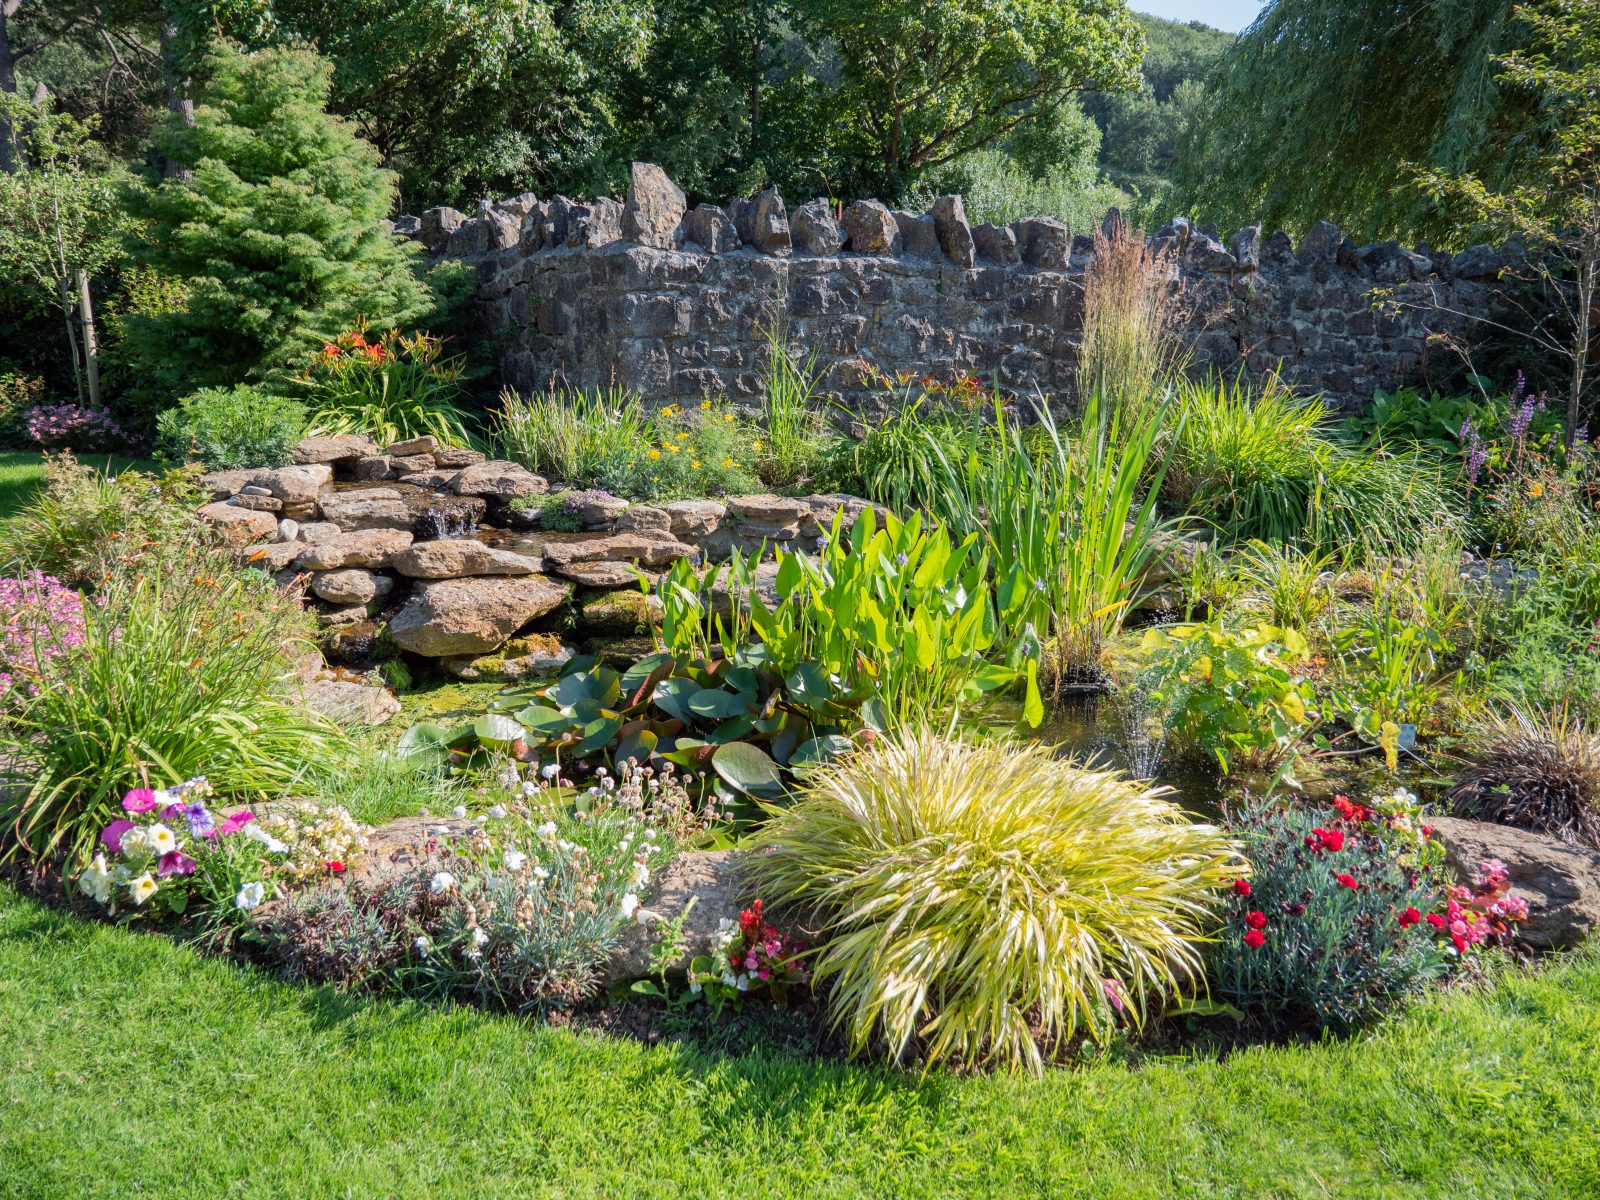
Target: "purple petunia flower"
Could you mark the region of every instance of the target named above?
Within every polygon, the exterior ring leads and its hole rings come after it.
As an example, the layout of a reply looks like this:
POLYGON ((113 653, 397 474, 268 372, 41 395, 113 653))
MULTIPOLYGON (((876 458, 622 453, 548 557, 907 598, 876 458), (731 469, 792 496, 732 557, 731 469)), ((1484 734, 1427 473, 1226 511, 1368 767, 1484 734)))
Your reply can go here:
POLYGON ((114 855, 121 855, 122 836, 134 827, 134 823, 125 819, 120 819, 108 825, 101 834, 101 841, 108 852, 114 855))
POLYGON ((157 877, 164 877, 175 875, 190 875, 194 873, 197 865, 195 861, 178 850, 174 850, 162 855, 158 861, 157 877))
POLYGON ((198 801, 182 808, 183 814, 192 835, 197 836, 206 836, 214 830, 216 824, 214 819, 202 801, 198 801))

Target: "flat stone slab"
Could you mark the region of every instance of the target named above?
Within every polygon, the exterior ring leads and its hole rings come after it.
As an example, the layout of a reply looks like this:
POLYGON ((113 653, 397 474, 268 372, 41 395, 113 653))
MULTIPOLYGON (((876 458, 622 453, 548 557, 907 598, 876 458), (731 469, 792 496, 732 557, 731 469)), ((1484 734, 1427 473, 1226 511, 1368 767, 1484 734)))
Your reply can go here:
POLYGON ((423 583, 389 623, 389 635, 398 647, 426 657, 451 657, 484 655, 499 649, 525 625, 561 605, 571 593, 571 585, 539 574, 520 578, 480 576, 423 583))
POLYGON ((486 575, 530 575, 540 572, 540 559, 493 547, 469 538, 418 542, 392 557, 392 568, 407 577, 423 579, 444 579, 486 575))

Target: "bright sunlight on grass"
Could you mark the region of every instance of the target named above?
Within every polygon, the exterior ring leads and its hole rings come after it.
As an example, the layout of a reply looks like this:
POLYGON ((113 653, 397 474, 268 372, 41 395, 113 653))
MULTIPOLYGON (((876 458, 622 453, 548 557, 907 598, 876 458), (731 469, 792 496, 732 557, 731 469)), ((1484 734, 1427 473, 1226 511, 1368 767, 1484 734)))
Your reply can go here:
MULTIPOLYGON (((36 494, 43 480, 43 456, 31 451, 0 451, 0 521, 13 515, 36 494)), ((83 462, 103 472, 116 473, 128 468, 151 469, 151 464, 143 460, 100 454, 87 454, 81 457, 83 462)))
POLYGON ((774 1196, 1283 1197, 1575 1199, 1600 1190, 1600 1143, 1592 1129, 1600 1094, 1600 958, 1592 954, 1533 976, 1507 972, 1491 990, 1436 996, 1368 1037, 1310 1047, 1248 1049, 1221 1061, 1178 1059, 1053 1071, 1043 1079, 930 1077, 924 1084, 881 1068, 806 1062, 768 1051, 723 1058, 671 1044, 654 1049, 466 1009, 440 1009, 289 986, 169 942, 64 915, 0 887, 0 1027, 7 1043, 0 1075, 0 1197, 184 1196, 275 1197, 774 1196))

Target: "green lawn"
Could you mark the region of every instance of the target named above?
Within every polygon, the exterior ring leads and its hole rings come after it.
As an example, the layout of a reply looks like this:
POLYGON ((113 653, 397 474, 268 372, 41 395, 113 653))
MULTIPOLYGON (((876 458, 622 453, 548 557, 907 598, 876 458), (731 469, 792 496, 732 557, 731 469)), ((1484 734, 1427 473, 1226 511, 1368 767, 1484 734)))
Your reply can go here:
POLYGON ((1367 1039, 1239 1053, 1222 1062, 1185 1059, 1056 1071, 1043 1080, 935 1077, 924 1084, 879 1068, 811 1064, 771 1053, 726 1057, 557 1030, 507 1016, 388 1003, 289 986, 154 937, 89 923, 0 890, 0 1197, 46 1198, 119 1196, 204 1197, 668 1197, 1323 1197, 1559 1200, 1600 1195, 1600 953, 1558 966, 1537 977, 1509 974, 1490 992, 1439 997, 1367 1039))
MULTIPOLYGON (((34 496, 43 480, 43 457, 40 453, 24 451, 0 451, 0 520, 13 515, 34 496)), ((83 462, 103 471, 119 472, 130 467, 152 469, 152 463, 120 456, 97 454, 86 454, 79 457, 83 462)))

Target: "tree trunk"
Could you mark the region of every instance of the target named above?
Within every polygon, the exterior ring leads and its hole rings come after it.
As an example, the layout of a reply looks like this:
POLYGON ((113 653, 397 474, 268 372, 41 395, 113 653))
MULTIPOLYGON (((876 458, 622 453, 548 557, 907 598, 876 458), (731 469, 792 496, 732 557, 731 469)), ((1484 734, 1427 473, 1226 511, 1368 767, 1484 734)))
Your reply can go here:
MULTIPOLYGON (((12 49, 9 36, 8 19, 19 7, 10 0, 0 0, 0 91, 12 95, 18 94, 12 49)), ((11 123, 0 116, 0 170, 13 175, 19 168, 18 153, 11 123)))
MULTIPOLYGON (((169 112, 178 117, 185 126, 193 127, 195 123, 195 107, 193 99, 188 95, 188 80, 182 76, 177 62, 179 30, 175 20, 166 20, 162 26, 160 36, 160 50, 166 99, 169 112)), ((191 175, 185 165, 166 158, 162 165, 163 174, 168 178, 187 180, 191 175)))
POLYGON ((65 323, 71 358, 72 368, 78 401, 81 405, 85 400, 83 361, 80 351, 74 314, 77 304, 72 291, 72 277, 67 264, 58 203, 53 202, 52 209, 57 258, 54 273, 58 288, 58 297, 65 323))
POLYGON ((1570 450, 1583 417, 1583 394, 1586 372, 1591 351, 1591 335, 1597 295, 1600 290, 1600 244, 1591 244, 1580 252, 1577 274, 1575 340, 1572 350, 1572 363, 1567 410, 1567 425, 1564 439, 1566 448, 1570 450))
POLYGON ((78 292, 79 311, 83 334, 83 351, 90 408, 100 409, 104 407, 101 396, 99 369, 98 342, 90 282, 87 272, 79 268, 76 273, 78 292))

